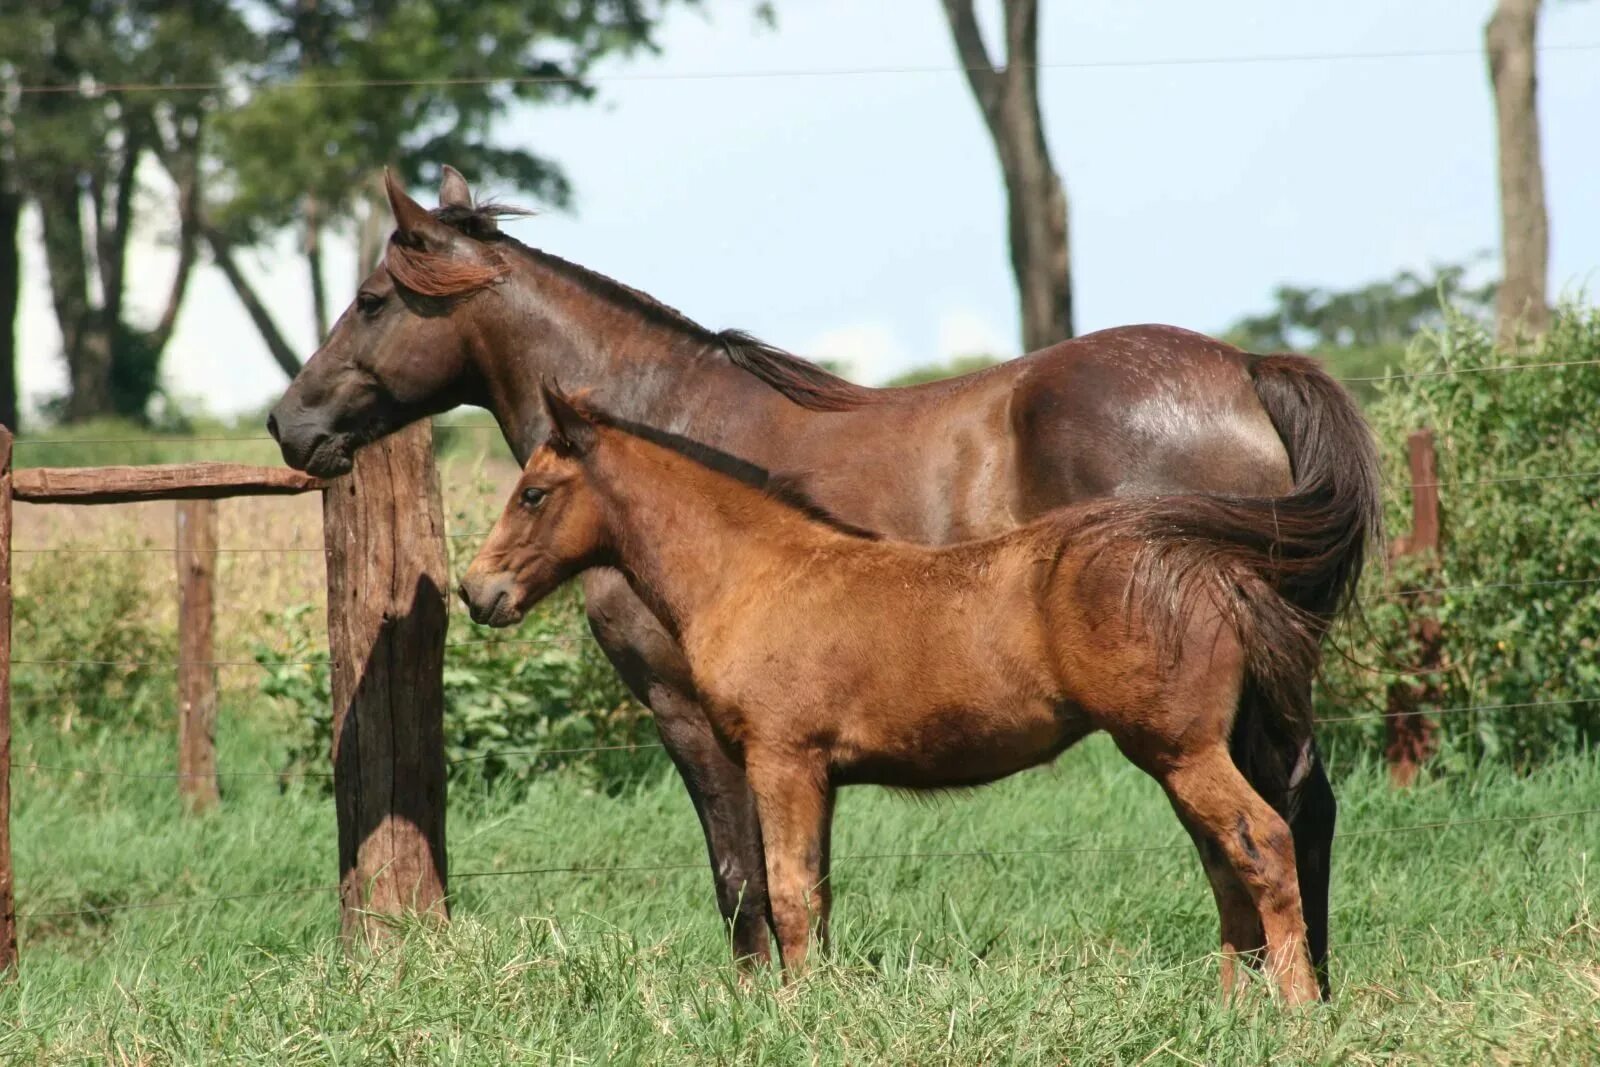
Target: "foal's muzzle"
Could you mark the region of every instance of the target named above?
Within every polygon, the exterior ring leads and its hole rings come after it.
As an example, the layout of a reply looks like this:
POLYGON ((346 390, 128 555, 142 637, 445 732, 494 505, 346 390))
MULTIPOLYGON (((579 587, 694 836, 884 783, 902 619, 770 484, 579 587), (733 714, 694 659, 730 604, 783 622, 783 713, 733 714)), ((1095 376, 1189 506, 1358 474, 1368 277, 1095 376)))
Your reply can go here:
POLYGON ((460 583, 459 594, 466 605, 474 622, 483 625, 502 627, 513 625, 521 620, 523 613, 517 606, 517 591, 512 576, 505 572, 484 576, 475 575, 469 570, 460 583))

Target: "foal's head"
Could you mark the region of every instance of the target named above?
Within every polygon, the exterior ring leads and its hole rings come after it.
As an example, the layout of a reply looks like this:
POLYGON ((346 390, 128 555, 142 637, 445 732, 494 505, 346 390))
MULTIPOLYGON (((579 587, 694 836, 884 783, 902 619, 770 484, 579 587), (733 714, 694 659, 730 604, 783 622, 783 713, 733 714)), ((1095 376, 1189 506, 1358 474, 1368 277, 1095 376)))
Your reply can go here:
POLYGON ((461 581, 460 592, 476 622, 502 627, 518 623, 528 610, 574 574, 605 561, 610 543, 601 503, 590 482, 584 459, 597 443, 601 429, 559 393, 546 387, 541 392, 552 429, 546 441, 530 458, 505 509, 461 581))

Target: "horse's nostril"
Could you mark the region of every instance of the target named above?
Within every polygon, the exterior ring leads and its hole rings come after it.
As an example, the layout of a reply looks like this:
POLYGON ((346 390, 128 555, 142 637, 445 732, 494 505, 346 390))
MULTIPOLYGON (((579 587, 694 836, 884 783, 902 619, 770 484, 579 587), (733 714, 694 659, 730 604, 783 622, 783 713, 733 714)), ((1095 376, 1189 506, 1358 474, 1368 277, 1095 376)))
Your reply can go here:
POLYGON ((279 426, 275 414, 269 414, 266 421, 266 427, 270 436, 276 441, 279 437, 279 426))

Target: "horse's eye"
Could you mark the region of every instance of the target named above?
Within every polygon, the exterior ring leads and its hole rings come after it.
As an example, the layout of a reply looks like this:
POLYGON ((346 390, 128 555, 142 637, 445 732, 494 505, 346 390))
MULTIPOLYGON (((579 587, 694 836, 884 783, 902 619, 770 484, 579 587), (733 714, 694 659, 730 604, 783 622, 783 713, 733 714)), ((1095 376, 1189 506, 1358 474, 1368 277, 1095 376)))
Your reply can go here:
POLYGON ((527 487, 522 491, 521 496, 522 503, 530 509, 539 507, 544 501, 547 495, 545 490, 533 487, 527 487))
POLYGON ((371 317, 379 312, 384 304, 384 298, 377 294, 369 292, 360 292, 356 299, 356 307, 362 314, 371 317))

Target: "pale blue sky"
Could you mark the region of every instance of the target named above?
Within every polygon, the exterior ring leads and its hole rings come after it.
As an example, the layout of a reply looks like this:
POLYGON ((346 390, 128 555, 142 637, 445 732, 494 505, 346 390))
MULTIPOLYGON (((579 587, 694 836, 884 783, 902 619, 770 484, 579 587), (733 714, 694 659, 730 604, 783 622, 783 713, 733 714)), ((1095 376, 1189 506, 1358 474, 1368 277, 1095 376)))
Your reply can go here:
MULTIPOLYGON (((577 188, 576 212, 516 223, 518 237, 642 288, 710 326, 738 326, 809 355, 850 360, 864 380, 975 348, 1013 354, 1018 344, 1001 187, 991 146, 954 58, 938 0, 780 0, 777 31, 757 28, 746 0, 711 0, 709 17, 679 13, 664 34, 662 56, 606 66, 599 105, 522 112, 507 119, 500 136, 561 160, 577 188), (796 74, 886 68, 900 73, 796 74), (739 72, 752 77, 667 77, 739 72)), ((1069 193, 1079 330, 1156 320, 1212 331, 1265 303, 1280 281, 1345 286, 1497 245, 1492 117, 1480 35, 1489 0, 1349 0, 1345 3, 1042 0, 1042 95, 1049 137, 1069 193), (1461 49, 1469 55, 1359 60, 1070 67, 1148 60, 1461 49)), ((1570 48, 1600 42, 1600 2, 1546 5, 1540 90, 1552 227, 1552 285, 1560 292, 1591 284, 1600 262, 1600 137, 1600 51, 1570 48)), ((223 280, 208 266, 197 279, 167 360, 170 384, 222 411, 259 405, 285 384, 223 280)), ((62 378, 37 243, 29 242, 23 328, 25 393, 59 390, 62 378)), ((268 300, 308 355, 314 346, 299 261, 269 254, 258 259, 268 300)), ((136 303, 154 309, 171 259, 153 238, 138 245, 136 303)), ((340 307, 353 295, 353 264, 347 252, 333 262, 330 301, 340 307)))

